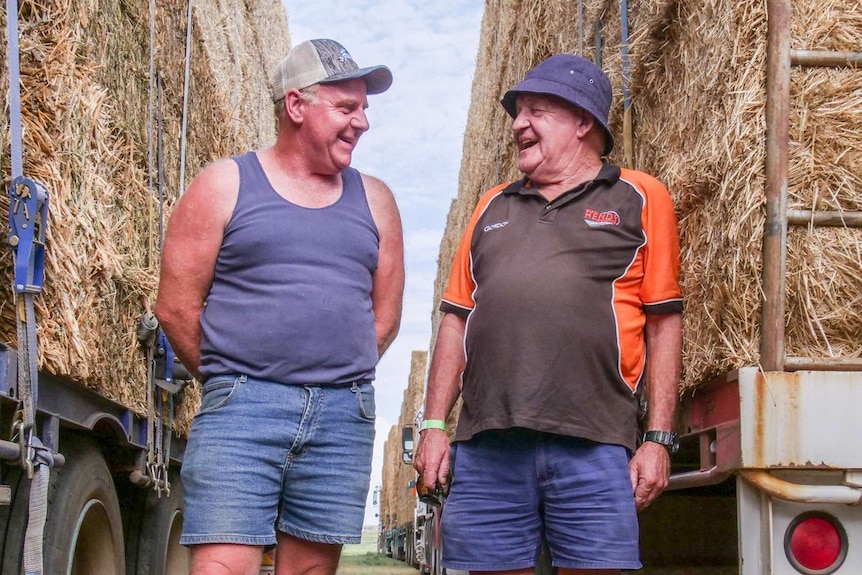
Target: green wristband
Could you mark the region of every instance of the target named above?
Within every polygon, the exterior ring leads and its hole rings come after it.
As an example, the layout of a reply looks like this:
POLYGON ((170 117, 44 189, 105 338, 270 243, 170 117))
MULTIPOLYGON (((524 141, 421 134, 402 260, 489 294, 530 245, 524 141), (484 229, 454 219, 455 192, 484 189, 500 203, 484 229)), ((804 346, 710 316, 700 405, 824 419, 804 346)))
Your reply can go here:
POLYGON ((420 433, 427 429, 439 429, 445 431, 446 427, 446 423, 442 420, 426 419, 421 422, 419 428, 420 433))

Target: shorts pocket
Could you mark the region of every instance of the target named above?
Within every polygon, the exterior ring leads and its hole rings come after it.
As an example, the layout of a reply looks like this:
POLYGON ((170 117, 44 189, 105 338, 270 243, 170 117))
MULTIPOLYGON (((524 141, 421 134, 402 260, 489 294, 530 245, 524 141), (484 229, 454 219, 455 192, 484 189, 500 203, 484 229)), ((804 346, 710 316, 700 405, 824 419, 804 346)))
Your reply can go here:
POLYGON ((372 421, 375 420, 376 416, 375 389, 371 383, 360 386, 357 390, 356 394, 358 398, 360 415, 364 419, 372 421))
POLYGON ((202 398, 198 414, 202 414, 214 411, 228 404, 236 394, 241 384, 246 380, 245 376, 235 376, 231 377, 218 377, 212 378, 202 385, 202 398))
POLYGON ((453 441, 450 446, 449 453, 449 459, 450 479, 454 474, 456 459, 457 449, 458 443, 453 441))

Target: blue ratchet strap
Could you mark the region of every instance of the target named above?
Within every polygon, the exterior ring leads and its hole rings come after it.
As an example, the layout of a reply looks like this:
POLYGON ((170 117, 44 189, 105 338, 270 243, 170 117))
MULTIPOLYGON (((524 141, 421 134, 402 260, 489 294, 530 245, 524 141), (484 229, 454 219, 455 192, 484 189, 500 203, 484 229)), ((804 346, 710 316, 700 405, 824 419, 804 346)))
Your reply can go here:
POLYGON ((170 450, 170 441, 173 428, 173 411, 175 394, 182 389, 186 381, 174 377, 174 370, 175 354, 163 330, 159 328, 157 336, 157 351, 164 363, 164 370, 163 377, 156 377, 154 390, 156 403, 155 428, 155 460, 151 468, 151 477, 155 480, 154 489, 160 498, 163 491, 170 496, 170 485, 167 471, 169 466, 170 450), (166 430, 163 421, 165 415, 167 416, 166 430), (167 403, 167 414, 165 412, 167 403))
POLYGON ((20 432, 30 435, 35 421, 35 414, 38 397, 38 369, 34 295, 42 292, 44 276, 44 252, 48 215, 48 193, 41 184, 19 175, 11 181, 9 192, 9 223, 10 229, 8 240, 14 251, 14 271, 13 290, 16 295, 18 343, 18 390, 23 409, 23 428, 20 432))
POLYGON ((174 394, 181 390, 188 380, 175 378, 174 369, 176 356, 163 330, 159 329, 157 337, 157 347, 158 353, 164 363, 164 374, 158 373, 154 381, 158 386, 172 394, 174 394))
POLYGON ((6 0, 7 47, 9 75, 9 110, 11 154, 11 172, 9 218, 10 231, 8 239, 15 252, 15 266, 13 288, 17 300, 18 362, 18 388, 23 410, 19 431, 25 438, 22 447, 26 444, 27 452, 23 462, 31 483, 29 498, 29 510, 23 550, 23 570, 26 575, 43 575, 43 538, 48 506, 47 497, 50 469, 54 463, 34 432, 35 414, 37 402, 38 364, 34 296, 42 291, 44 276, 44 250, 48 218, 48 194, 44 186, 23 176, 23 144, 21 115, 18 10, 17 0, 6 0))
POLYGON ((173 378, 173 366, 175 355, 171 346, 163 330, 160 329, 158 333, 158 344, 160 350, 164 350, 165 368, 164 378, 166 382, 171 382, 173 378))
POLYGON ((42 292, 44 279, 45 245, 48 215, 48 192, 42 184, 23 176, 18 176, 12 180, 9 190, 10 205, 9 210, 9 222, 10 230, 8 241, 15 251, 15 269, 13 289, 16 294, 37 294, 42 292))

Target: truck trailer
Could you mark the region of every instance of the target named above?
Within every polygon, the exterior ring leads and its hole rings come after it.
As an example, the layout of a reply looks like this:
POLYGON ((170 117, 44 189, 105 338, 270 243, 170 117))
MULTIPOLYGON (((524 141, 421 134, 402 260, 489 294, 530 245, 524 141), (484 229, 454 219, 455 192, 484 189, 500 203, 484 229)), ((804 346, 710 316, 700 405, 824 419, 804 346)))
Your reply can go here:
POLYGON ((31 435, 22 423, 16 373, 21 367, 15 350, 6 346, 0 347, 0 424, 4 430, 17 430, 11 440, 0 443, 0 573, 40 573, 91 573, 177 575, 188 573, 188 552, 179 542, 183 516, 182 487, 178 473, 185 441, 171 428, 169 417, 143 417, 126 407, 67 380, 42 372, 38 373, 38 401, 31 435), (160 445, 152 441, 156 436, 163 438, 160 445), (40 539, 28 545, 31 535, 40 539), (39 478, 41 466, 46 477, 39 478))
POLYGON ((9 0, 4 12, 7 65, 0 65, 0 99, 8 113, 0 131, 10 150, 0 155, 5 192, 0 203, 8 212, 7 246, 0 248, 0 383, 0 572, 4 575, 185 575, 189 568, 189 551, 178 543, 183 521, 183 488, 179 473, 188 430, 200 399, 199 389, 175 357, 150 308, 157 287, 161 240, 168 215, 191 175, 210 161, 264 145, 274 139, 276 123, 266 88, 268 73, 290 46, 285 9, 278 0, 252 0, 231 7, 207 1, 96 2, 9 0))

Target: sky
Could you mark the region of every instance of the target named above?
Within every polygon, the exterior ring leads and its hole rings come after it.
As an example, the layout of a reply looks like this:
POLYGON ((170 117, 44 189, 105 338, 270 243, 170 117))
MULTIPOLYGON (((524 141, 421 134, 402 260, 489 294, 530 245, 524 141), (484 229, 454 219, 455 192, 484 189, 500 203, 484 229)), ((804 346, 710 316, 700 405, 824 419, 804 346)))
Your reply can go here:
POLYGON ((373 489, 381 484, 383 445, 392 426, 397 424, 408 379, 412 350, 428 351, 430 343, 433 288, 437 272, 437 258, 450 204, 457 194, 460 163, 484 2, 480 0, 357 0, 349 2, 333 0, 282 0, 288 15, 292 45, 314 38, 330 38, 341 42, 361 68, 384 63, 393 71, 393 86, 384 94, 369 96, 368 116, 371 127, 362 137, 353 155, 352 167, 381 179, 392 189, 401 213, 404 231, 406 280, 401 331, 378 365, 376 383, 376 435, 370 494, 366 506, 365 525, 377 525, 376 510, 371 502, 373 489))

